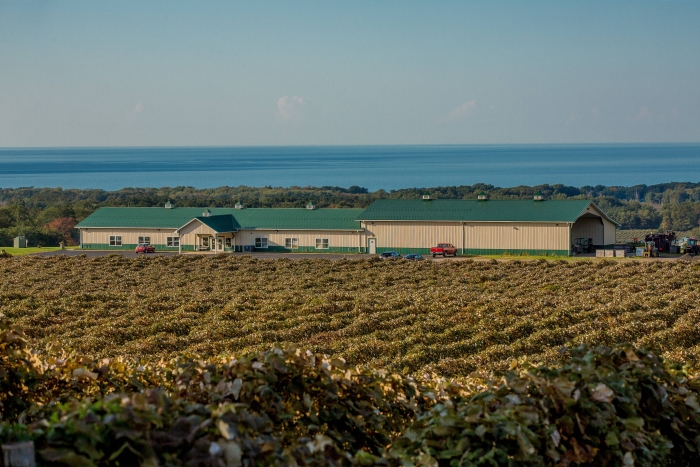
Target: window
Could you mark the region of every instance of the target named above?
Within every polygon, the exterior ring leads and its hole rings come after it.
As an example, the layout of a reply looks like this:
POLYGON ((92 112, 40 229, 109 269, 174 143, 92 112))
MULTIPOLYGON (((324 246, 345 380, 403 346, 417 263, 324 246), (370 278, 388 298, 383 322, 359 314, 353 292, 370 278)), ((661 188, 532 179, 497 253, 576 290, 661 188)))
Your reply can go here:
POLYGON ((202 247, 209 247, 209 237, 202 237, 201 239, 201 243, 202 247))
POLYGON ((151 237, 149 236, 139 236, 138 239, 138 244, 143 244, 150 245, 151 243, 151 237))
POLYGON ((122 240, 121 236, 110 236, 110 246, 121 246, 122 244, 122 240))
POLYGON ((266 237, 256 237, 255 240, 255 248, 268 248, 268 238, 266 237))
POLYGON ((227 248, 231 248, 232 246, 232 238, 228 237, 226 238, 225 239, 225 247, 227 248))
POLYGON ((166 237, 166 243, 167 247, 179 247, 179 237, 166 237))
POLYGON ((316 249, 328 249, 329 247, 329 239, 325 238, 317 238, 316 241, 316 249))
POLYGON ((298 238, 285 238, 285 248, 288 249, 298 249, 299 245, 299 243, 298 238))

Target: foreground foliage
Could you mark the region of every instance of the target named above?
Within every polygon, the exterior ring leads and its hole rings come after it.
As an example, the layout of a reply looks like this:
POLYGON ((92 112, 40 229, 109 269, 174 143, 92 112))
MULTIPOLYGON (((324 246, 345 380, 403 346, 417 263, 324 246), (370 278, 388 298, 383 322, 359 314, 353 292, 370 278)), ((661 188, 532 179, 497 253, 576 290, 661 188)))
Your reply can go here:
POLYGON ((27 348, 22 332, 2 319, 0 326, 0 397, 3 420, 0 431, 1 441, 34 440, 40 465, 95 466, 99 465, 236 466, 271 465, 502 466, 623 466, 695 465, 700 458, 700 381, 681 368, 662 361, 652 354, 630 348, 572 349, 552 366, 515 365, 505 374, 478 386, 425 377, 421 380, 380 370, 351 368, 343 361, 299 351, 270 351, 224 360, 201 361, 183 358, 151 365, 123 359, 96 361, 75 355, 39 356, 27 348))
POLYGON ((216 257, 189 256, 128 259, 119 255, 101 258, 69 257, 0 259, 0 311, 26 330, 32 346, 42 351, 54 344, 96 357, 173 358, 190 352, 207 358, 234 352, 260 352, 274 347, 296 347, 345 359, 352 365, 370 365, 394 371, 432 371, 445 376, 466 376, 475 371, 507 370, 514 358, 544 363, 555 362, 560 346, 611 345, 626 342, 653 350, 672 361, 694 361, 700 353, 700 263, 668 262, 461 261, 409 263, 372 260, 257 260, 251 257, 223 255, 216 257))

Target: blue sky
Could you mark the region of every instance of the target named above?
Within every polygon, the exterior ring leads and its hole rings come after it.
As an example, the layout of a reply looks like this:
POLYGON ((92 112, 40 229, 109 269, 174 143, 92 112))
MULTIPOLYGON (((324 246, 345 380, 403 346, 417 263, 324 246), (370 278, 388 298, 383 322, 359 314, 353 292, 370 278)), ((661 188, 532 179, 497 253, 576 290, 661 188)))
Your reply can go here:
POLYGON ((178 2, 12 1, 0 0, 0 146, 116 146, 384 144, 581 143, 610 142, 700 142, 700 1, 459 1, 178 2))

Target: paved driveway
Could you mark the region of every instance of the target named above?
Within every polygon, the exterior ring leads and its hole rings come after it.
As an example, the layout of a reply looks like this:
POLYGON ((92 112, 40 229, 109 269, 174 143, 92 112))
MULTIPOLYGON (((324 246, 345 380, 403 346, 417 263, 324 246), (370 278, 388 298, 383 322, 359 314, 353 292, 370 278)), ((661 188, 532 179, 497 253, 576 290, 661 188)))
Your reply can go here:
MULTIPOLYGON (((345 258, 352 259, 370 258, 375 255, 361 254, 326 254, 304 253, 272 253, 256 252, 252 253, 246 252, 238 252, 234 253, 225 253, 228 255, 242 256, 247 255, 262 259, 276 259, 280 258, 301 259, 324 259, 337 260, 345 258)), ((179 253, 170 251, 145 254, 137 254, 132 251, 124 250, 60 250, 56 251, 50 251, 33 254, 35 255, 44 256, 66 255, 67 256, 79 256, 84 254, 88 257, 101 257, 113 254, 119 254, 131 258, 146 256, 148 257, 161 256, 173 256, 179 253)), ((187 252, 188 255, 196 255, 214 256, 214 253, 197 253, 187 252)))
POLYGON ((112 251, 96 250, 56 250, 37 253, 33 253, 32 256, 54 256, 58 255, 73 256, 79 256, 84 254, 88 257, 101 257, 113 254, 119 254, 131 258, 143 256, 170 256, 177 255, 177 252, 163 252, 149 253, 148 255, 142 254, 137 254, 133 251, 127 250, 116 250, 112 251))
MULTIPOLYGON (((298 260, 305 259, 327 259, 333 261, 343 259, 363 259, 375 257, 377 255, 363 254, 312 253, 301 253, 245 252, 238 252, 234 253, 224 253, 228 255, 241 256, 250 256, 261 259, 273 259, 286 258, 298 260)), ((148 257, 159 256, 173 256, 179 253, 170 251, 145 254, 137 254, 132 251, 124 250, 59 250, 36 253, 32 255, 47 256, 63 255, 70 256, 79 256, 84 254, 88 257, 103 257, 112 254, 119 254, 131 258, 146 256, 148 257)), ((468 258, 433 258, 428 255, 423 257, 430 261, 459 260, 468 258)), ((187 255, 197 255, 214 256, 214 253, 200 253, 186 252, 187 255)))
MULTIPOLYGON (((261 259, 272 259, 287 258, 296 260, 307 259, 327 259, 333 261, 343 259, 364 259, 376 256, 368 254, 343 254, 321 253, 297 253, 238 252, 234 253, 224 253, 239 256, 250 256, 261 259)), ((145 254, 137 254, 132 251, 124 250, 55 250, 45 252, 35 253, 31 255, 48 256, 62 255, 71 256, 85 255, 88 257, 103 257, 112 254, 118 254, 131 258, 146 256, 150 257, 159 256, 173 256, 179 253, 170 251, 145 254)), ((593 255, 582 255, 575 257, 580 260, 584 259, 589 260, 628 260, 633 259, 641 261, 671 261, 679 259, 677 255, 671 256, 663 256, 660 258, 629 258, 625 259, 611 258, 597 258, 593 255)), ((424 255, 425 260, 441 262, 444 261, 460 261, 471 259, 478 261, 489 261, 489 258, 479 257, 451 257, 447 258, 439 257, 433 258, 429 255, 424 255)), ((506 261, 516 259, 524 261, 529 260, 528 256, 518 257, 498 258, 498 261, 506 261)), ((213 256, 213 253, 199 253, 187 252, 183 254, 213 256)))

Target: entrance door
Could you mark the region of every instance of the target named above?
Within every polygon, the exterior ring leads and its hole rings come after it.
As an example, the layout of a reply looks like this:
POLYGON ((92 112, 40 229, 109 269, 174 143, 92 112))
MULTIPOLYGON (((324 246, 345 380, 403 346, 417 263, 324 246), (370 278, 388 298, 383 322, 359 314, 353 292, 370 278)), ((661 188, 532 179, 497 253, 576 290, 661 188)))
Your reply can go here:
POLYGON ((368 246, 369 254, 376 254, 376 238, 369 238, 368 241, 368 246))
POLYGON ((210 237, 205 236, 201 236, 203 237, 200 237, 200 250, 208 250, 210 246, 210 237))
POLYGON ((223 252, 224 250, 224 238, 219 237, 217 240, 217 251, 219 252, 223 252))

